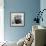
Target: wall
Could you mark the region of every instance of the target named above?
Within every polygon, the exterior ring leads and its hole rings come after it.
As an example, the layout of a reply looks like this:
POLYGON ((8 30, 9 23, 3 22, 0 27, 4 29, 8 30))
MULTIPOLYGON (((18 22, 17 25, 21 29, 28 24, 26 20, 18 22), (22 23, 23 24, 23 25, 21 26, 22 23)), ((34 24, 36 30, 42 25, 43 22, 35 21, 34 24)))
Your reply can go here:
POLYGON ((0 42, 3 42, 4 40, 4 7, 3 9, 4 5, 3 0, 0 0, 0 42))
POLYGON ((32 26, 32 25, 36 23, 33 22, 34 17, 38 16, 34 13, 40 10, 40 0, 4 0, 4 36, 5 40, 10 41, 17 41, 21 38, 25 36, 30 30, 31 32, 32 26), (25 26, 23 27, 10 27, 10 12, 24 12, 25 14, 25 26))
MULTIPOLYGON (((40 7, 41 11, 44 9, 46 9, 46 0, 41 0, 40 3, 40 7)), ((46 11, 43 12, 43 17, 44 21, 42 22, 41 20, 40 25, 41 25, 46 27, 46 19, 45 21, 46 17, 46 11)))

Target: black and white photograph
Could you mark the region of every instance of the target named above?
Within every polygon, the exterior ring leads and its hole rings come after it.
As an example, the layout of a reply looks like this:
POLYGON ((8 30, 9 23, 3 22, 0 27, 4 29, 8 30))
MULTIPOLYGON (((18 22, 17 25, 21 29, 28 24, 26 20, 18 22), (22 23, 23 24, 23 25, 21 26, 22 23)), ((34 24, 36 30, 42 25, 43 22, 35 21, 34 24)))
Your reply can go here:
POLYGON ((11 13, 11 26, 24 26, 24 13, 11 13))

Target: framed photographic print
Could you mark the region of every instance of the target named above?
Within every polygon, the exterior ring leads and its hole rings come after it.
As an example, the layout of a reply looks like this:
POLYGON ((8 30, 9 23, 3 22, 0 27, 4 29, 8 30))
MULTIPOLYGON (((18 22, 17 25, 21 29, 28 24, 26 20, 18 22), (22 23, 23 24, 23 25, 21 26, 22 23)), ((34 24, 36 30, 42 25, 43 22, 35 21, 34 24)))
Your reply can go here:
POLYGON ((11 26, 24 26, 24 13, 11 13, 11 26))

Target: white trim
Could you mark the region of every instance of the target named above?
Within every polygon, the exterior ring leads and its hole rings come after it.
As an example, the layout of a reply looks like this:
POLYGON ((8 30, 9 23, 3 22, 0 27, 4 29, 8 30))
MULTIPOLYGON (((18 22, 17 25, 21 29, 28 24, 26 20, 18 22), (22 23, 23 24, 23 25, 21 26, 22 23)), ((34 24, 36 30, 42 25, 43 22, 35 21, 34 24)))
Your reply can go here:
POLYGON ((0 42, 3 42, 4 40, 4 0, 0 0, 0 42))

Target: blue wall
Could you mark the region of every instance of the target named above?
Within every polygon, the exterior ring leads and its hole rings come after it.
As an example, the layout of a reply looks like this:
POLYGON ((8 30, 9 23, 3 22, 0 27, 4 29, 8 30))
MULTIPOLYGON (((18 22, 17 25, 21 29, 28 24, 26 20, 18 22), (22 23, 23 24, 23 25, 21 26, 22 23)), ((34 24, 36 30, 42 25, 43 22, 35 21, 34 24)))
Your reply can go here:
MULTIPOLYGON (((42 17, 43 17, 43 21, 44 22, 40 21, 40 25, 44 26, 45 28, 46 26, 46 11, 44 11, 42 17)), ((41 10, 46 9, 46 0, 41 0, 40 3, 40 10, 43 11, 41 10)))
POLYGON ((32 26, 32 24, 36 24, 33 22, 34 17, 36 17, 35 11, 36 13, 37 9, 39 12, 40 6, 40 0, 4 0, 4 27, 5 25, 4 29, 4 33, 5 37, 4 36, 5 40, 10 41, 17 41, 21 38, 25 36, 30 30, 31 32, 32 26), (10 12, 24 12, 25 14, 25 26, 23 27, 10 27, 10 12))

